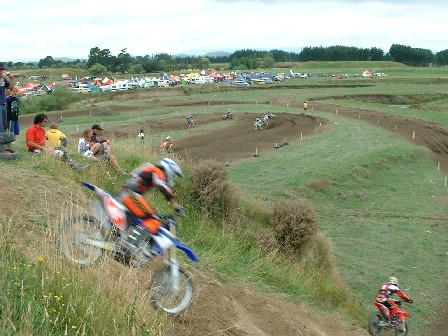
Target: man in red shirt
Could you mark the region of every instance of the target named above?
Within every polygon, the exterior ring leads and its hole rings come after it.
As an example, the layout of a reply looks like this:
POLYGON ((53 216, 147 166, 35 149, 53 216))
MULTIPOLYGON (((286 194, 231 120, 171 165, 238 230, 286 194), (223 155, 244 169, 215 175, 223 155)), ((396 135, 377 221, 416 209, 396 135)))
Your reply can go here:
POLYGON ((34 123, 27 129, 26 136, 26 144, 29 151, 38 154, 42 153, 49 154, 53 154, 53 149, 46 145, 46 133, 44 128, 47 122, 47 115, 43 114, 37 114, 34 119, 34 123))

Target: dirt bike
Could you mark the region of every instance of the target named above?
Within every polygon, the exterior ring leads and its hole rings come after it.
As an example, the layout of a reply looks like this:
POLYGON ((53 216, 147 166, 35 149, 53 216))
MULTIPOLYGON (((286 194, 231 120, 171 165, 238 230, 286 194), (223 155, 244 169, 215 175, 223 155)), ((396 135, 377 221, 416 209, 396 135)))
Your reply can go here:
POLYGON ((255 121, 257 122, 254 122, 254 127, 255 131, 263 130, 262 129, 262 124, 261 120, 260 122, 255 121))
POLYGON ((186 117, 187 123, 189 128, 193 127, 194 126, 194 122, 192 117, 191 116, 187 116, 189 117, 186 117))
POLYGON ((154 272, 148 288, 151 295, 151 303, 157 308, 171 315, 178 314, 185 310, 191 303, 193 296, 193 282, 189 274, 179 264, 176 257, 177 248, 182 250, 190 260, 197 263, 198 259, 193 251, 176 237, 178 223, 173 216, 156 214, 163 225, 155 235, 151 234, 149 239, 143 240, 137 247, 128 242, 129 232, 142 223, 143 221, 130 212, 115 198, 100 188, 86 182, 80 183, 96 193, 97 197, 93 201, 93 216, 85 214, 71 217, 64 221, 59 237, 59 243, 62 254, 74 263, 80 266, 92 265, 107 253, 119 260, 133 266, 144 266, 160 256, 163 261, 163 266, 154 272))
POLYGON ((162 153, 166 151, 167 153, 171 153, 173 152, 172 145, 173 147, 173 142, 169 142, 165 141, 160 145, 160 152, 162 153))
POLYGON ((271 119, 267 116, 264 116, 262 119, 263 126, 264 125, 269 125, 269 120, 271 119))
POLYGON ((222 116, 224 120, 229 119, 233 119, 233 113, 226 113, 228 114, 223 114, 222 116))
POLYGON ((379 306, 379 303, 375 301, 372 303, 377 306, 378 310, 373 312, 370 317, 368 327, 370 335, 376 336, 380 336, 383 330, 394 329, 396 336, 406 336, 408 333, 408 325, 406 319, 410 316, 405 310, 401 308, 402 301, 395 299, 396 305, 390 309, 390 316, 391 320, 389 324, 386 317, 384 317, 379 306))

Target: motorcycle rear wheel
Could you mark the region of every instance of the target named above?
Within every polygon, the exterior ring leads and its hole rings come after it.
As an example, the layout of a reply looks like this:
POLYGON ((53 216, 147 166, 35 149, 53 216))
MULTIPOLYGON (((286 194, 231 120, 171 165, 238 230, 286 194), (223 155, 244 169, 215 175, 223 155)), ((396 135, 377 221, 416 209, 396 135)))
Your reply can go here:
POLYGON ((368 326, 369 334, 373 336, 380 336, 382 332, 383 327, 380 324, 380 322, 383 322, 383 319, 380 313, 378 312, 373 312, 370 317, 368 326))
POLYGON ((100 241, 105 241, 104 237, 100 230, 100 223, 92 216, 85 214, 69 217, 63 223, 59 235, 59 245, 61 253, 72 262, 80 266, 85 266, 93 264, 99 260, 103 255, 103 250, 99 247, 94 246, 83 243, 87 239, 92 239, 100 241))
POLYGON ((151 281, 150 288, 152 294, 151 301, 155 308, 160 309, 170 315, 175 315, 180 313, 187 309, 191 302, 193 297, 193 290, 194 292, 193 283, 191 277, 184 269, 179 268, 179 290, 174 290, 172 282, 171 269, 170 265, 165 267, 155 272, 151 281))

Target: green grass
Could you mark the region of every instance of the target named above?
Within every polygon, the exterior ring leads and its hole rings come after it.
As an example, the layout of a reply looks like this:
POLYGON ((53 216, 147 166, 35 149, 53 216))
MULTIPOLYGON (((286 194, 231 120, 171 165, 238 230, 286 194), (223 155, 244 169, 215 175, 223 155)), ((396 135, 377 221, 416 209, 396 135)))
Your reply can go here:
POLYGON ((388 275, 395 274, 412 288, 408 293, 419 304, 412 308, 412 313, 419 330, 430 326, 424 318, 427 310, 431 309, 437 297, 445 295, 443 286, 432 287, 432 300, 428 300, 425 290, 430 282, 444 284, 447 275, 446 254, 448 228, 445 224, 448 211, 448 205, 444 202, 446 191, 444 177, 430 161, 427 150, 405 142, 388 132, 355 120, 346 119, 332 115, 325 115, 333 123, 330 130, 319 136, 297 141, 279 151, 248 160, 240 165, 232 165, 230 175, 232 182, 251 194, 269 200, 295 197, 304 198, 320 213, 320 230, 333 241, 340 271, 347 283, 362 300, 367 308, 374 297, 377 287, 388 275), (307 184, 324 178, 330 182, 329 186, 317 191, 306 187, 307 184), (361 193, 367 196, 366 200, 359 199, 356 195, 361 193), (337 198, 338 193, 346 195, 346 199, 337 198))
MULTIPOLYGON (((446 224, 448 210, 444 178, 431 161, 427 150, 408 143, 391 133, 358 120, 346 119, 335 114, 310 111, 317 117, 328 120, 324 132, 293 142, 280 150, 232 165, 230 169, 230 180, 244 192, 269 204, 281 198, 306 200, 318 213, 320 232, 329 239, 330 248, 318 240, 312 250, 319 256, 284 257, 280 254, 266 255, 255 242, 251 233, 261 228, 266 221, 266 215, 249 201, 244 205, 257 221, 243 223, 239 236, 222 226, 214 227, 203 220, 193 201, 188 198, 189 182, 180 182, 178 193, 190 216, 182 229, 182 235, 221 280, 227 282, 242 282, 254 285, 258 290, 285 293, 295 302, 307 302, 316 313, 327 314, 330 307, 363 326, 379 285, 391 274, 398 277, 415 303, 407 308, 411 313, 413 334, 420 335, 432 325, 428 315, 434 316, 436 306, 443 303, 446 295, 448 228, 446 224), (335 266, 347 287, 333 281, 324 270, 335 266), (328 251, 335 253, 325 261, 328 251)), ((374 83, 368 87, 346 87, 333 85, 333 79, 315 79, 328 87, 297 87, 313 81, 295 79, 296 86, 288 86, 242 90, 214 91, 210 88, 191 92, 189 96, 160 97, 160 106, 150 106, 148 102, 128 102, 118 95, 113 102, 138 107, 125 114, 96 118, 89 115, 64 119, 60 126, 63 131, 74 134, 95 122, 104 122, 105 127, 196 113, 221 113, 229 107, 234 108, 236 113, 270 111, 274 113, 300 111, 301 102, 312 98, 343 105, 374 109, 388 114, 405 115, 442 124, 447 122, 445 114, 446 100, 439 98, 446 92, 446 85, 424 80, 445 73, 445 69, 418 69, 395 66, 386 70, 388 78, 379 80, 360 79, 359 83, 374 83), (419 109, 397 109, 376 101, 367 102, 369 95, 414 96, 413 104, 420 104, 419 109), (217 104, 199 108, 188 104, 195 102, 209 102, 217 104), (162 106, 174 102, 186 103, 176 108, 162 106), (430 101, 433 94, 438 94, 437 102, 430 101), (400 81, 406 77, 410 80, 405 86, 400 81), (353 95, 366 97, 354 99, 353 95)), ((22 327, 27 331, 45 330, 49 336, 62 331, 49 324, 41 326, 43 308, 47 303, 39 299, 43 291, 59 292, 63 288, 61 277, 53 272, 48 287, 37 288, 42 281, 41 265, 16 251, 13 245, 6 245, 5 235, 2 241, 2 272, 9 275, 1 280, 8 296, 2 296, 3 312, 18 325, 19 314, 26 313, 31 323, 22 327), (22 295, 11 285, 18 282, 27 278, 29 291, 22 295), (34 316, 28 312, 29 307, 38 312, 34 316)), ((83 326, 89 300, 97 303, 94 308, 96 315, 110 314, 105 307, 111 304, 105 300, 112 289, 85 285, 86 281, 99 274, 74 272, 65 266, 58 264, 54 267, 79 287, 69 294, 77 308, 72 313, 73 325, 83 326), (84 280, 82 285, 76 281, 79 277, 84 280)), ((113 193, 121 183, 123 178, 116 176, 111 179, 91 169, 81 174, 74 174, 59 163, 41 162, 26 157, 20 161, 1 164, 14 169, 32 169, 76 190, 76 181, 84 179, 97 183, 113 193)), ((151 144, 159 142, 160 135, 150 135, 142 156, 129 152, 128 147, 141 146, 135 138, 114 142, 114 150, 120 162, 128 170, 157 156, 150 149, 151 144)), ((346 71, 363 68, 368 64, 321 64, 309 72, 346 71)), ((119 331, 136 324, 124 320, 133 307, 131 302, 122 310, 113 311, 120 320, 119 331)), ((108 102, 96 97, 83 106, 105 106, 108 102)), ((45 230, 48 226, 48 221, 36 215, 32 220, 45 230)), ((95 328, 104 323, 89 315, 86 321, 95 328)), ((156 195, 155 205, 163 211, 166 207, 162 198, 156 195)), ((20 150, 24 151, 22 134, 17 142, 20 150)), ((155 323, 163 330, 164 320, 155 319, 155 323)), ((95 329, 96 334, 118 331, 95 329)), ((4 323, 1 330, 9 332, 11 327, 4 323)), ((177 137, 185 135, 183 131, 169 134, 177 137)), ((30 196, 27 203, 35 204, 36 200, 30 196)), ((212 129, 219 125, 209 125, 202 129, 212 129)), ((307 72, 306 66, 295 72, 307 72)), ((3 217, 3 229, 8 221, 3 217)), ((131 317, 140 318, 132 312, 131 317)))

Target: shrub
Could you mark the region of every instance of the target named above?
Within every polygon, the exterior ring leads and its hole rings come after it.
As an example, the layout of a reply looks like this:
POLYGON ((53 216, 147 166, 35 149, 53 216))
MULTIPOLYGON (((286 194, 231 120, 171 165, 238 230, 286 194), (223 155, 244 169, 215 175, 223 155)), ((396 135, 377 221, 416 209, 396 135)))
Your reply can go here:
POLYGON ((58 87, 56 90, 50 93, 35 97, 31 97, 25 100, 21 100, 22 104, 20 114, 26 114, 63 110, 68 108, 70 104, 77 102, 83 99, 83 95, 67 88, 63 87, 58 87))
POLYGON ((274 210, 270 220, 270 222, 274 229, 276 239, 279 245, 287 251, 300 252, 308 245, 312 238, 316 233, 318 228, 317 221, 317 214, 309 205, 302 201, 282 201, 274 206, 274 210))
POLYGON ((228 174, 223 165, 211 160, 202 161, 192 168, 190 177, 193 185, 193 196, 197 201, 199 206, 204 213, 214 218, 223 218, 227 220, 232 220, 237 213, 239 198, 237 193, 233 186, 227 181, 228 174))
POLYGON ((369 168, 363 167, 356 167, 352 169, 351 174, 353 180, 358 181, 367 178, 371 175, 371 172, 369 168))
POLYGON ((311 181, 305 184, 305 186, 313 190, 314 191, 322 191, 327 189, 331 187, 331 182, 328 178, 324 177, 319 179, 311 181))

